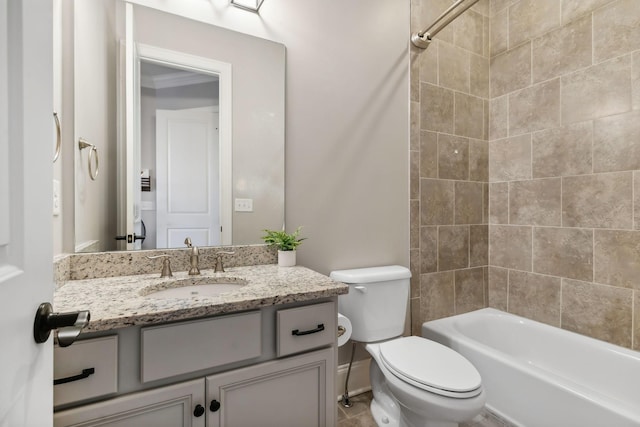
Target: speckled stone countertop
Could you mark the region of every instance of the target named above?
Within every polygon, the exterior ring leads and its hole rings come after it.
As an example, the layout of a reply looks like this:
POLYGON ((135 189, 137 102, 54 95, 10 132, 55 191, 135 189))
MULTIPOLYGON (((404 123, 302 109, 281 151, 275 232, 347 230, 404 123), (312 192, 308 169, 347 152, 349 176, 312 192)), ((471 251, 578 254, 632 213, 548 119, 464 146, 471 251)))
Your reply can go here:
POLYGON ((91 314, 91 321, 82 333, 111 330, 136 325, 143 325, 195 318, 206 316, 260 308, 268 306, 325 298, 348 293, 348 286, 334 281, 328 277, 301 266, 291 267, 279 267, 276 264, 226 268, 226 273, 215 273, 211 270, 202 270, 200 276, 188 276, 186 272, 174 272, 173 278, 160 278, 159 273, 65 281, 54 293, 54 306, 58 312, 89 310, 91 314), (193 278, 209 278, 213 281, 248 283, 238 289, 214 297, 194 296, 186 298, 153 298, 146 296, 150 291, 173 287, 172 282, 193 278))

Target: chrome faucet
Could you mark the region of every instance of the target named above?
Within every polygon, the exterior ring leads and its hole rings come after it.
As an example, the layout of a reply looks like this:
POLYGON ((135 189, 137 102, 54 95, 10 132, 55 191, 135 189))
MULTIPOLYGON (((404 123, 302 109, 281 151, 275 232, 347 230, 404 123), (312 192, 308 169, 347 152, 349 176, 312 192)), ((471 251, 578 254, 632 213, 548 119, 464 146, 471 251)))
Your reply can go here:
POLYGON ((191 275, 200 275, 199 265, 198 267, 199 261, 199 251, 198 247, 192 245, 190 237, 187 237, 184 242, 187 246, 187 247, 191 249, 189 258, 189 262, 190 268, 188 274, 191 275))
POLYGON ((215 254, 216 256, 216 261, 214 269, 214 273, 223 272, 225 272, 222 260, 222 255, 231 255, 235 254, 235 252, 227 251, 220 251, 215 254))

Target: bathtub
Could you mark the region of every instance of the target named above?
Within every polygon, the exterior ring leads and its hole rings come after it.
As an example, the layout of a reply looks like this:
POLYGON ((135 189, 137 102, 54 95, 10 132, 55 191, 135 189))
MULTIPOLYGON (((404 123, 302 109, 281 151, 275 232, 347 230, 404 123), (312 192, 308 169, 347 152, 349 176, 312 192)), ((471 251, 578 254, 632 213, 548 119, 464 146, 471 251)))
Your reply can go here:
POLYGON ((424 323, 421 330, 423 336, 453 348, 472 362, 481 374, 487 397, 487 409, 515 426, 538 427, 615 427, 640 426, 640 353, 490 308, 424 323))

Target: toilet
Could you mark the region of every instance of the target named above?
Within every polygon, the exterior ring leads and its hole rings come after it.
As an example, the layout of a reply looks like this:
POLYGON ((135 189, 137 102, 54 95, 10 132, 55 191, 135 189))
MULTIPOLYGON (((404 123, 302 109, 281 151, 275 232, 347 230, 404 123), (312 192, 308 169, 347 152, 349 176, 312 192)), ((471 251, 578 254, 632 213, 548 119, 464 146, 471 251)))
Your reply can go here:
POLYGON ((416 336, 403 337, 409 294, 411 272, 406 268, 399 265, 334 271, 330 274, 331 278, 349 285, 349 294, 339 296, 339 312, 350 319, 352 326, 351 340, 365 343, 365 347, 372 357, 370 375, 373 397, 370 411, 379 427, 453 427, 464 421, 470 420, 482 411, 485 401, 485 394, 482 387, 480 374, 470 362, 452 349, 430 340, 416 336))

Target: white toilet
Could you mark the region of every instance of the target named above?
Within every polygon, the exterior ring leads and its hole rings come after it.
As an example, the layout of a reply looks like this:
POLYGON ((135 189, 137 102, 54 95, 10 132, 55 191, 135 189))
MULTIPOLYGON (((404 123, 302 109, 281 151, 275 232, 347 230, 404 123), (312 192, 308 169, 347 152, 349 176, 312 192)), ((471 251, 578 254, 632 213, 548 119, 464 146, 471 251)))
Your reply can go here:
POLYGON ((339 312, 349 318, 352 324, 352 340, 367 343, 365 347, 373 358, 370 370, 370 378, 373 394, 371 410, 378 426, 401 427, 453 427, 478 415, 486 402, 479 373, 469 361, 452 349, 421 337, 401 337, 404 330, 410 286, 411 271, 401 266, 386 266, 335 271, 330 274, 331 278, 349 285, 349 293, 339 297, 339 312))

